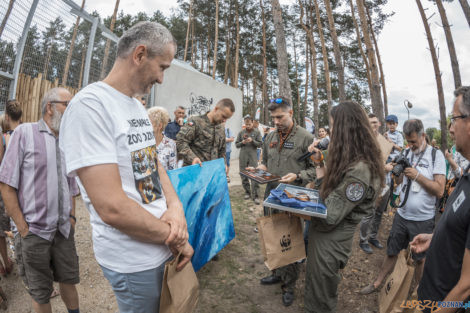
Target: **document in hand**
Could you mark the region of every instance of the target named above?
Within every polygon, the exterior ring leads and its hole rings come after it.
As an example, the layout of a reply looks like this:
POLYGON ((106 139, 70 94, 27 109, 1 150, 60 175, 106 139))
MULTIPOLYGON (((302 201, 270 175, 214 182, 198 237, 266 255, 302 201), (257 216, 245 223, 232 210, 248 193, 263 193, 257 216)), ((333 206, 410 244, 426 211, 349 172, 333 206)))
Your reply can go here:
POLYGON ((235 233, 231 208, 228 186, 226 178, 224 159, 219 159, 201 163, 202 167, 198 165, 193 165, 169 171, 168 172, 169 177, 183 205, 187 222, 189 235, 189 241, 195 251, 192 262, 195 271, 197 271, 207 263, 235 237, 235 233))

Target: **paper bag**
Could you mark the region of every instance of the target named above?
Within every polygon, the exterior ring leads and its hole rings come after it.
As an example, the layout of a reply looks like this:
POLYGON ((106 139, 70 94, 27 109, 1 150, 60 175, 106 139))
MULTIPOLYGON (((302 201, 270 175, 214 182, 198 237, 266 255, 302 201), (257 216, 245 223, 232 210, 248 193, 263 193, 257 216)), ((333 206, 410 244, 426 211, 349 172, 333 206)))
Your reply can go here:
POLYGON ((258 218, 257 222, 261 247, 266 266, 271 270, 302 260, 306 257, 301 221, 302 220, 298 217, 283 213, 282 213, 269 216, 258 218))
POLYGON ((383 162, 385 163, 393 148, 394 144, 388 141, 385 137, 380 134, 377 137, 377 141, 378 141, 382 156, 383 162))
POLYGON ((407 250, 402 250, 398 256, 398 259, 393 272, 386 281, 379 295, 379 307, 380 313, 403 312, 404 308, 400 307, 403 301, 407 300, 415 269, 411 264, 411 260, 410 255, 407 250))
POLYGON ((180 272, 176 272, 177 261, 179 256, 173 260, 166 263, 165 268, 162 286, 162 290, 160 300, 160 309, 159 313, 189 313, 195 311, 199 296, 199 282, 190 261, 180 272))

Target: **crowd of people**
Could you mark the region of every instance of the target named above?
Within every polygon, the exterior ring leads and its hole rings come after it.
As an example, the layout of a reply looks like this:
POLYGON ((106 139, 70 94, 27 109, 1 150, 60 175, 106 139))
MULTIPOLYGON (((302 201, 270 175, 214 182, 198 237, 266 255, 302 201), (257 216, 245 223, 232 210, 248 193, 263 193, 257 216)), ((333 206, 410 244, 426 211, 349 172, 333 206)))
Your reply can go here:
MULTIPOLYGON (((469 191, 470 87, 457 88, 449 130, 456 145, 444 154, 427 142, 422 121, 418 119, 407 120, 403 125, 403 134, 397 130, 398 120, 394 114, 386 117, 387 132, 383 135, 392 145, 390 154, 384 159, 379 141, 380 119, 354 101, 344 101, 333 107, 329 116, 329 128, 320 127, 316 137, 298 124, 293 117, 292 103, 282 96, 272 99, 268 107, 273 128, 265 127, 260 131, 258 121, 248 115, 243 118, 244 128, 236 135, 224 124, 236 112, 232 99, 222 98, 206 115, 187 117, 183 106, 176 107, 172 122, 167 109, 160 107, 146 109, 141 103, 153 84, 163 82, 164 72, 170 66, 176 51, 173 35, 163 26, 153 22, 140 22, 124 33, 118 43, 116 60, 106 79, 87 86, 74 96, 64 88, 53 88, 45 93, 41 102, 42 118, 36 123, 21 123, 21 104, 9 100, 1 123, 3 143, 0 147, 0 192, 0 275, 9 275, 13 269, 13 262, 8 256, 6 235, 13 237, 17 269, 31 298, 35 313, 51 312, 50 298, 54 295, 53 281, 58 282, 60 295, 69 313, 79 313, 79 299, 76 286, 80 281, 79 264, 74 238, 76 220, 75 199, 80 195, 89 212, 95 257, 114 292, 120 312, 158 312, 165 262, 179 255, 177 270, 181 270, 190 260, 194 252, 188 241, 189 235, 182 205, 166 171, 221 158, 225 158, 227 179, 233 142, 240 151, 239 170, 256 168, 281 177, 280 181, 267 183, 263 199, 280 183, 313 187, 319 191, 328 211, 326 219, 312 217, 305 225, 308 233, 304 308, 306 312, 336 312, 341 269, 345 267, 351 254, 354 234, 359 224, 360 234, 359 248, 368 254, 384 247, 377 236, 383 214, 390 204, 397 209, 386 245, 386 256, 375 280, 360 291, 363 296, 377 291, 394 267, 399 253, 410 246, 415 261, 419 300, 444 301, 465 301, 470 295, 470 200, 469 191), (436 211, 441 219, 436 223, 436 211)), ((259 281, 262 285, 281 284, 281 301, 286 307, 294 303, 300 263, 293 263, 277 269, 259 281)), ((260 205, 259 185, 242 176, 244 198, 260 205)), ((5 308, 7 297, 0 287, 0 308, 5 308)), ((278 211, 264 206, 264 215, 268 216, 278 211)))

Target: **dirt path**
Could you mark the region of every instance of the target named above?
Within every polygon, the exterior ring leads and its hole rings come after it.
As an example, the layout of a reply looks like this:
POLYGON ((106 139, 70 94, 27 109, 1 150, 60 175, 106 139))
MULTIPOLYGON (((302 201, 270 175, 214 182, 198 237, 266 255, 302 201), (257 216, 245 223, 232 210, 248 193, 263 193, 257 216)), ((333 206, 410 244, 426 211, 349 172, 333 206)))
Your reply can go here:
MULTIPOLYGON (((303 312, 305 265, 303 266, 296 290, 296 299, 293 305, 287 308, 282 305, 279 285, 271 286, 261 286, 258 281, 269 273, 263 262, 259 247, 258 235, 253 231, 257 217, 262 215, 262 206, 255 206, 253 202, 243 200, 243 191, 240 185, 240 180, 236 172, 238 165, 234 164, 231 169, 232 182, 229 186, 236 232, 236 237, 220 254, 220 261, 211 262, 198 272, 201 288, 200 301, 196 313, 265 313, 286 313, 303 312)), ((118 312, 117 305, 111 289, 94 258, 91 239, 91 228, 89 222, 89 216, 81 200, 78 200, 76 240, 80 263, 81 282, 78 286, 81 312, 99 313, 118 312)), ((377 294, 363 297, 357 294, 358 290, 373 278, 381 263, 385 251, 375 251, 374 255, 367 255, 358 248, 358 235, 356 231, 353 246, 353 254, 343 274, 343 278, 339 290, 338 313, 364 313, 378 312, 377 294)), ((32 312, 31 302, 17 274, 17 266, 14 272, 6 278, 1 280, 0 284, 10 299, 7 312, 18 313, 27 313, 32 312)), ((385 215, 380 235, 381 241, 384 245, 391 224, 392 216, 385 215)), ((67 310, 58 296, 51 300, 54 312, 61 313, 67 310)))

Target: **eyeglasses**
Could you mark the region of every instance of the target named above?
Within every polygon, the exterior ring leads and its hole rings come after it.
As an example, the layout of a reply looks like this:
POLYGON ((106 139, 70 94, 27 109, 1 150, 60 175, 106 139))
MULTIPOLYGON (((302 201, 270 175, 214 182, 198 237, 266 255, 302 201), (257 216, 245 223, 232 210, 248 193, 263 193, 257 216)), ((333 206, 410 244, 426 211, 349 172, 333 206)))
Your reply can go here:
POLYGON ((270 103, 275 103, 280 104, 284 102, 285 101, 281 98, 274 98, 276 99, 272 99, 271 98, 270 103))
POLYGON ((450 124, 453 125, 455 124, 456 120, 460 119, 464 119, 470 116, 466 114, 462 114, 464 115, 454 116, 453 115, 450 119, 450 124))
POLYGON ((70 102, 71 101, 50 101, 51 104, 62 104, 67 107, 70 102))

